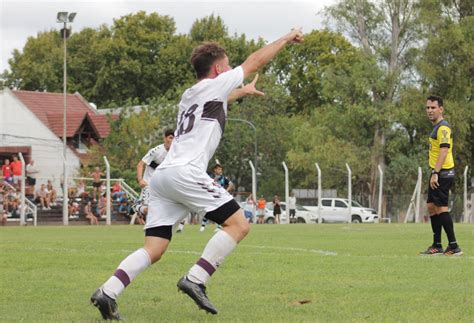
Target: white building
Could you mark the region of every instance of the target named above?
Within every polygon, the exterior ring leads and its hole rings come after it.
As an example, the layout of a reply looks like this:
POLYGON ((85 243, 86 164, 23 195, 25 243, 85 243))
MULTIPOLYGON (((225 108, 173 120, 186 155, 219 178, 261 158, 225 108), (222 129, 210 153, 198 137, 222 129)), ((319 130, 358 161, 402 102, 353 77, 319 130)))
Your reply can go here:
MULTIPOLYGON (((49 179, 53 180, 53 185, 59 188, 63 170, 63 121, 64 97, 62 93, 55 93, 24 91, 15 91, 6 89, 0 90, 0 165, 3 165, 6 158, 11 159, 12 155, 21 152, 25 159, 26 163, 33 159, 36 167, 39 171, 37 183, 43 183, 49 179)), ((66 155, 69 176, 76 175, 81 164, 81 158, 85 158, 88 145, 96 143, 107 136, 110 130, 107 116, 99 115, 96 109, 89 104, 79 93, 67 94, 67 151, 66 155)))

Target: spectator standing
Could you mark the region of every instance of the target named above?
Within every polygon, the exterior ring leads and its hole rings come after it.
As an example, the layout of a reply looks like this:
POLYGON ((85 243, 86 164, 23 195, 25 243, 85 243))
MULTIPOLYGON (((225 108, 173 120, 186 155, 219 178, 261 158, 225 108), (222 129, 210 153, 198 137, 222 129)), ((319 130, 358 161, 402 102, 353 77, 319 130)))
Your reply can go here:
POLYGON ((275 218, 275 222, 276 224, 280 224, 281 207, 280 200, 278 195, 275 195, 273 199, 273 214, 275 218))
POLYGON ((10 161, 9 159, 5 159, 4 164, 2 167, 2 171, 3 177, 6 182, 11 184, 13 181, 13 174, 11 168, 10 161))
POLYGON ((12 155, 12 160, 13 160, 10 165, 13 176, 13 184, 17 187, 21 186, 20 185, 22 174, 22 164, 17 155, 12 155))
POLYGON ((294 220, 296 213, 296 197, 295 197, 293 192, 291 192, 289 197, 288 200, 289 218, 290 223, 292 223, 292 220, 294 220))
POLYGON ((249 195, 246 200, 244 211, 244 214, 245 216, 251 224, 253 222, 254 214, 254 209, 256 205, 256 203, 253 197, 253 194, 249 194, 249 195))
POLYGON ((264 224, 265 209, 266 205, 266 201, 262 194, 257 203, 257 224, 264 224))
POLYGON ((94 172, 90 173, 90 177, 91 175, 93 179, 93 189, 92 196, 94 201, 97 201, 98 197, 99 199, 99 194, 102 183, 101 177, 104 176, 104 173, 102 173, 99 167, 96 167, 94 172))
POLYGON ((39 173, 38 169, 34 166, 35 162, 36 161, 32 160, 27 164, 26 169, 26 180, 27 184, 33 187, 33 191, 36 183, 36 174, 39 173))

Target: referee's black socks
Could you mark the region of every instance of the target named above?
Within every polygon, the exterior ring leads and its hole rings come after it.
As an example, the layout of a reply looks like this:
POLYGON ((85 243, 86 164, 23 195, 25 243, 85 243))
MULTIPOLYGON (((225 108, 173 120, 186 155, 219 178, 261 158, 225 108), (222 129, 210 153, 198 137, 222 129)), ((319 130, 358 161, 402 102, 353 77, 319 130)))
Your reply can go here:
POLYGON ((458 247, 456 240, 454 231, 454 227, 452 219, 449 213, 450 212, 444 212, 439 214, 440 221, 445 231, 446 232, 450 247, 454 249, 458 247))
POLYGON ((430 220, 432 228, 433 234, 433 242, 432 247, 440 248, 442 247, 441 240, 442 225, 441 220, 441 216, 437 214, 435 214, 430 216, 430 220))

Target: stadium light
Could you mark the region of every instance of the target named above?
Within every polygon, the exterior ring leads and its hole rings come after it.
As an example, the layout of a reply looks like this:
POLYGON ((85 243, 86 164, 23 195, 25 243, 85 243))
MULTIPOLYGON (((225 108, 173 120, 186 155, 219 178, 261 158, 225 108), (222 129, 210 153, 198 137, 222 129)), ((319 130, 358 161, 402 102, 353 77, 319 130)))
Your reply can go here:
POLYGON ((74 12, 70 13, 66 12, 57 12, 57 22, 63 24, 63 29, 61 29, 61 37, 63 38, 64 48, 63 73, 63 94, 64 98, 63 121, 63 156, 64 160, 63 173, 63 224, 68 226, 68 198, 67 175, 66 169, 67 167, 67 133, 66 129, 67 105, 67 59, 66 61, 67 53, 67 48, 66 41, 70 34, 70 30, 67 29, 67 22, 72 23, 76 15, 74 12))

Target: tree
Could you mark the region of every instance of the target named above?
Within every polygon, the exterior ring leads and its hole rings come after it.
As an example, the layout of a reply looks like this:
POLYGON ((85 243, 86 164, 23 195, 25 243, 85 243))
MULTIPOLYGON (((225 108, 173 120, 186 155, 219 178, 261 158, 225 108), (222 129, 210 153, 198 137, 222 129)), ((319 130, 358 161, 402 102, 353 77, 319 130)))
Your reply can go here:
POLYGON ((375 59, 381 72, 383 87, 373 87, 371 92, 373 109, 377 116, 377 120, 373 134, 370 189, 372 193, 371 202, 375 204, 377 168, 379 164, 385 169, 386 161, 386 154, 385 150, 387 130, 391 128, 393 121, 386 117, 397 101, 400 87, 407 82, 403 80, 412 81, 409 77, 404 78, 413 66, 420 34, 419 25, 419 10, 416 2, 409 0, 393 0, 379 1, 357 0, 343 0, 325 10, 328 18, 332 18, 336 23, 337 29, 348 34, 353 41, 360 46, 368 59, 375 59))
POLYGON ((9 61, 11 72, 5 71, 2 76, 5 80, 5 85, 11 88, 19 89, 58 92, 62 91, 63 77, 62 71, 63 57, 62 40, 59 33, 51 30, 46 32, 39 32, 36 37, 29 37, 21 53, 17 48, 13 52, 13 56, 9 61))

